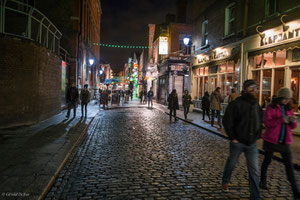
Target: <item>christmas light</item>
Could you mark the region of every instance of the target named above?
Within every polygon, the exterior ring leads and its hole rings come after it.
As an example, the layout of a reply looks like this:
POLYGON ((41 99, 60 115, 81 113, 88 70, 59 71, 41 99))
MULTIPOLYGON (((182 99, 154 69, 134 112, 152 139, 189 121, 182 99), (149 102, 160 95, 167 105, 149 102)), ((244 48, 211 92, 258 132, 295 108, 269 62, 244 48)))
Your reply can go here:
POLYGON ((142 46, 136 46, 120 45, 106 44, 102 43, 93 43, 93 45, 95 45, 103 47, 117 48, 121 48, 134 49, 143 49, 154 48, 156 47, 142 46))

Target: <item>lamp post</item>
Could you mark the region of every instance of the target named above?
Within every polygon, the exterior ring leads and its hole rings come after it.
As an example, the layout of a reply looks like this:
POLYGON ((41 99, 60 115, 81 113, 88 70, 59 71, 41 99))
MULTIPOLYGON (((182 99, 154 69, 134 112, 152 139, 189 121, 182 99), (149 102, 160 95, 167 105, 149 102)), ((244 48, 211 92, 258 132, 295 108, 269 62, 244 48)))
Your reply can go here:
POLYGON ((190 39, 190 37, 186 36, 183 38, 183 42, 186 47, 186 54, 190 53, 188 51, 190 39))

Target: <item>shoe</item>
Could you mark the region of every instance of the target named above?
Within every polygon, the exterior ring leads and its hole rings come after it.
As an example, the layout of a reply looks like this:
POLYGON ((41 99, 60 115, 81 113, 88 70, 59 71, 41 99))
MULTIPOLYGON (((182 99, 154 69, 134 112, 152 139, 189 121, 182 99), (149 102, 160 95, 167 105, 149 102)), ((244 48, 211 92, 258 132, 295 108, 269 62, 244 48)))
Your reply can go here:
POLYGON ((222 184, 222 190, 225 192, 229 192, 229 188, 228 184, 222 184))
POLYGON ((259 186, 261 189, 268 190, 267 183, 266 181, 260 181, 259 186))

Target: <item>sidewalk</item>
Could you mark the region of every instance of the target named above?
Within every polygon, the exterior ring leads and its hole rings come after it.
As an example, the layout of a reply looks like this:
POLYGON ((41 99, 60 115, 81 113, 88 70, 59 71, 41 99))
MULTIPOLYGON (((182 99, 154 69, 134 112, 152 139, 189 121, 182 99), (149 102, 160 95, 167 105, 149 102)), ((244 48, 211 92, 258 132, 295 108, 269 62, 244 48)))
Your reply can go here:
MULTIPOLYGON (((217 124, 215 124, 213 128, 210 123, 206 115, 205 121, 202 120, 202 113, 196 112, 192 112, 188 114, 188 119, 189 123, 202 127, 214 133, 223 136, 227 137, 226 136, 224 129, 219 129, 217 124)), ((295 135, 293 137, 293 144, 291 145, 293 160, 294 164, 298 165, 300 168, 300 137, 295 135)), ((168 113, 169 113, 169 111, 166 106, 156 103, 155 102, 155 107, 160 109, 168 113)), ((178 109, 177 113, 177 117, 183 120, 184 120, 184 115, 183 108, 179 110, 178 109)), ((262 144, 263 142, 261 138, 259 141, 258 139, 258 145, 259 149, 263 151, 262 148, 262 144)), ((281 155, 278 153, 273 154, 281 158, 281 155)))
MULTIPOLYGON (((65 110, 49 119, 33 126, 26 127, 22 127, 14 129, 0 130, 0 155, 1 159, 0 172, 0 199, 6 198, 11 199, 37 199, 40 195, 78 138, 88 125, 89 123, 99 111, 99 105, 91 102, 88 107, 88 114, 87 118, 81 118, 81 109, 78 105, 77 112, 77 117, 67 119, 65 118, 67 110, 65 110)), ((71 112, 71 116, 73 116, 73 109, 71 112)))

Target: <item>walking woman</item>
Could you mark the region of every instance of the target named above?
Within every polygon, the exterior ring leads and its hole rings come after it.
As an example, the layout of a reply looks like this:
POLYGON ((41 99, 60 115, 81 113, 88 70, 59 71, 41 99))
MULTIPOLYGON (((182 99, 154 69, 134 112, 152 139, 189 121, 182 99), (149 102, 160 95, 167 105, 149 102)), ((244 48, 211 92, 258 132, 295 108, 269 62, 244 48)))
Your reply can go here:
POLYGON ((278 92, 277 98, 273 99, 272 103, 268 106, 265 112, 264 117, 264 121, 266 128, 266 130, 263 136, 264 143, 263 148, 265 151, 265 156, 262 164, 261 171, 261 176, 260 187, 263 189, 268 189, 267 184, 267 171, 268 167, 271 162, 274 151, 281 153, 285 167, 287 177, 291 185, 293 193, 295 199, 300 199, 300 195, 295 178, 292 160, 291 150, 290 146, 292 142, 292 129, 296 128, 297 124, 297 121, 294 115, 294 111, 291 104, 292 92, 289 88, 281 88, 278 92))
POLYGON ((185 90, 184 97, 183 95, 183 99, 184 115, 186 121, 187 119, 187 115, 189 112, 189 110, 191 102, 192 99, 190 93, 189 95, 188 90, 185 90))
POLYGON ((179 109, 178 98, 176 91, 176 89, 173 89, 171 93, 168 98, 168 108, 170 111, 170 121, 172 121, 172 113, 174 113, 174 117, 175 121, 179 121, 178 120, 176 117, 176 110, 178 110, 179 109))
POLYGON ((202 105, 203 119, 201 120, 205 120, 205 115, 206 113, 210 122, 210 106, 209 95, 208 91, 206 91, 202 99, 202 105))

